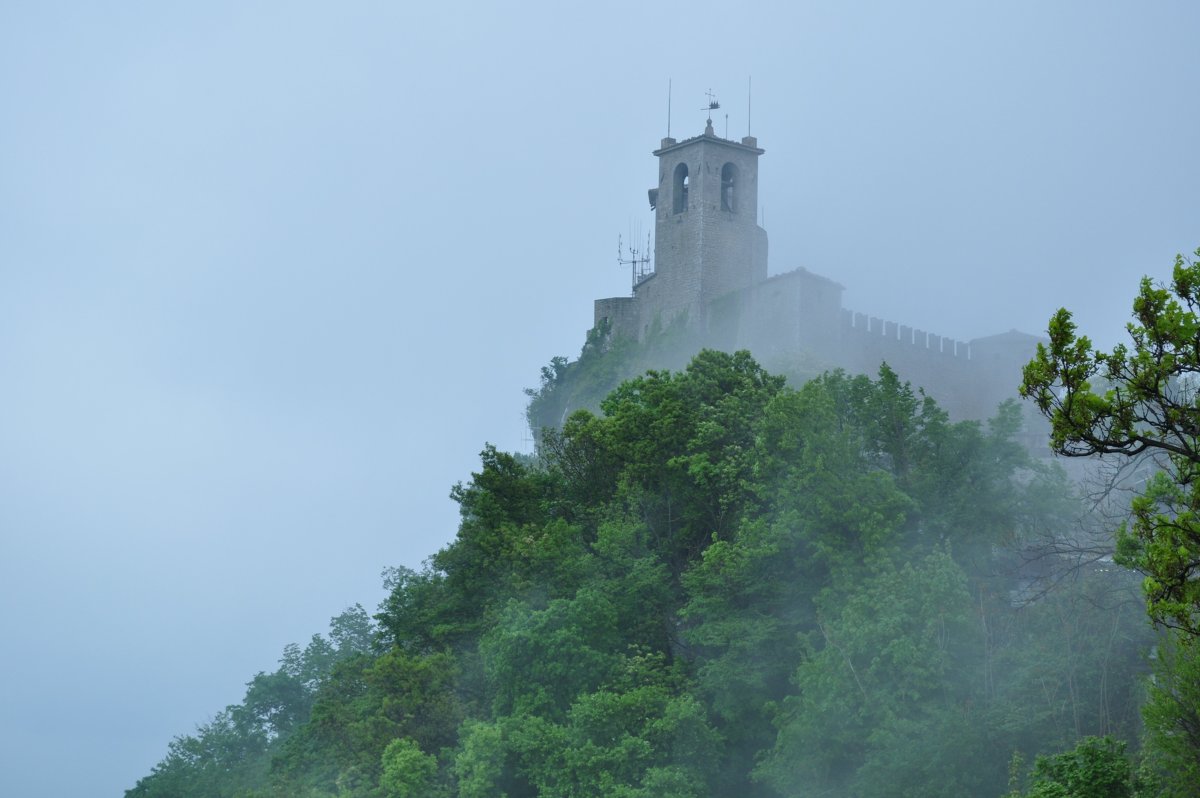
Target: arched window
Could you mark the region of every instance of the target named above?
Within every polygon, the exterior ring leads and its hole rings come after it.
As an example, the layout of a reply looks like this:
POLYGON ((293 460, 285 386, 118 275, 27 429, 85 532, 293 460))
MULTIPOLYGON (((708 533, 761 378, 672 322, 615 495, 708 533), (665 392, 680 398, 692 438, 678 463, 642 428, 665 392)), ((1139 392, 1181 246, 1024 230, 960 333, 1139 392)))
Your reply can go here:
POLYGON ((722 167, 721 178, 721 207, 723 211, 736 212, 736 199, 737 167, 732 163, 727 163, 722 167))
POLYGON ((675 169, 674 173, 673 188, 673 213, 678 214, 686 211, 688 207, 688 168, 686 163, 679 163, 675 169))

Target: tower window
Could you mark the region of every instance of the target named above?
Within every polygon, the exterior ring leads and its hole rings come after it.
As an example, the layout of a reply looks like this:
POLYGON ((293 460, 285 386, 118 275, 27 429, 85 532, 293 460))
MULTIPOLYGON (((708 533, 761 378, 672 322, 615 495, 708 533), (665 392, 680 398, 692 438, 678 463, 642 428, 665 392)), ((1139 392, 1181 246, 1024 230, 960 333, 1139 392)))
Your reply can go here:
POLYGON ((678 214, 686 211, 688 207, 688 184, 689 180, 687 163, 679 163, 676 167, 674 172, 673 189, 673 213, 678 214))
POLYGON ((736 204, 735 199, 736 195, 737 169, 733 163, 727 163, 722 167, 721 178, 721 207, 723 211, 736 212, 736 204))

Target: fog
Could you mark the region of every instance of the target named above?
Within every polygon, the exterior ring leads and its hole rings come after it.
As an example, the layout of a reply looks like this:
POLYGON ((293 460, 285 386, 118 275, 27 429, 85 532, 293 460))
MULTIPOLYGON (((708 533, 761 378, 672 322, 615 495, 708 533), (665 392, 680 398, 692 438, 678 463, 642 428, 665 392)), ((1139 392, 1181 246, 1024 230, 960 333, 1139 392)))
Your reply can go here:
POLYGON ((719 98, 716 133, 740 139, 749 126, 763 148, 759 193, 774 274, 802 266, 844 284, 846 307, 963 340, 1013 329, 1036 333, 1062 304, 1103 345, 1118 340, 1140 275, 1167 276, 1174 255, 1200 246, 1197 8, 1193 3, 869 3, 511 4, 117 3, 41 3, 0 7, 0 629, 5 665, 0 694, 0 794, 25 796, 120 795, 164 755, 168 741, 240 698, 244 683, 353 602, 376 605, 384 566, 415 566, 454 535, 457 513, 448 489, 469 475, 485 442, 528 451, 523 392, 553 355, 576 355, 592 318, 592 299, 629 293, 629 269, 616 264, 617 236, 652 223, 645 191, 658 180, 653 151, 666 133, 670 80, 672 136, 701 133, 709 89, 719 98))

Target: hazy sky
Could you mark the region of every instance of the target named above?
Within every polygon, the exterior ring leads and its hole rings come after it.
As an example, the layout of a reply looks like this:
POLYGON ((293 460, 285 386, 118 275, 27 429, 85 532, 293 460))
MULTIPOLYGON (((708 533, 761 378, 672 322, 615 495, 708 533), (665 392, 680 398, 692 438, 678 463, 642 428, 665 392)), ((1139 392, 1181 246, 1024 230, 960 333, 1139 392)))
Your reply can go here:
POLYGON ((721 99, 716 132, 745 135, 747 76, 753 76, 753 132, 766 150, 759 178, 773 273, 803 266, 845 284, 847 307, 963 340, 1016 328, 1034 333, 1064 303, 1100 341, 1116 341, 1141 273, 1166 277, 1174 254, 1200 246, 1200 61, 1200 5, 1193 2, 1063 2, 495 3, 72 2, 0 2, 0 795, 20 796, 120 795, 164 755, 168 741, 241 697, 245 682, 354 601, 375 609, 384 565, 416 565, 455 533, 450 485, 468 477, 485 442, 526 450, 522 391, 553 356, 577 354, 597 297, 627 294, 630 274, 615 264, 617 235, 652 224, 645 191, 658 180, 652 151, 666 132, 668 79, 674 81, 673 136, 700 134, 707 88, 721 99))

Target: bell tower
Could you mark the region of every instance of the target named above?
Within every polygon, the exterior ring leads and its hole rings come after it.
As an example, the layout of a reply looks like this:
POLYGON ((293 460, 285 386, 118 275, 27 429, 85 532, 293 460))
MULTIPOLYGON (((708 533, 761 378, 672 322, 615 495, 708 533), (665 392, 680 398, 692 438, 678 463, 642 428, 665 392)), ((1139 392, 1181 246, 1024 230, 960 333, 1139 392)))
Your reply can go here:
POLYGON ((728 307, 721 299, 739 293, 746 298, 746 290, 767 279, 767 234, 758 224, 758 159, 764 152, 751 135, 737 141, 716 137, 710 117, 702 134, 680 141, 667 136, 653 153, 658 159, 658 183, 648 191, 650 205, 655 214, 653 271, 634 273, 632 296, 596 300, 594 309, 595 327, 606 325, 613 334, 640 340, 658 324, 666 326, 685 316, 687 327, 713 341, 728 339, 727 330, 710 339, 717 327, 713 307, 728 307))
POLYGON ((706 305, 713 300, 767 279, 767 235, 758 224, 758 158, 764 153, 754 137, 746 136, 740 142, 716 137, 710 118, 702 135, 679 141, 672 138, 662 139, 660 148, 653 153, 659 160, 658 187, 649 191, 655 212, 655 303, 665 318, 687 310, 690 324, 705 327, 706 305))

